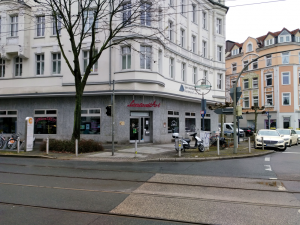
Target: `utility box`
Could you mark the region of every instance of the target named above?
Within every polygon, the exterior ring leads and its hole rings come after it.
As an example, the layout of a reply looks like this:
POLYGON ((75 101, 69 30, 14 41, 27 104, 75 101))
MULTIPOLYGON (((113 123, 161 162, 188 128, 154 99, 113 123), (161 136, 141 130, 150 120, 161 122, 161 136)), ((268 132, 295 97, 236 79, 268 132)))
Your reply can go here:
POLYGON ((26 117, 25 122, 25 147, 24 151, 32 151, 33 149, 33 145, 34 139, 33 135, 34 131, 34 125, 33 118, 31 117, 26 117))

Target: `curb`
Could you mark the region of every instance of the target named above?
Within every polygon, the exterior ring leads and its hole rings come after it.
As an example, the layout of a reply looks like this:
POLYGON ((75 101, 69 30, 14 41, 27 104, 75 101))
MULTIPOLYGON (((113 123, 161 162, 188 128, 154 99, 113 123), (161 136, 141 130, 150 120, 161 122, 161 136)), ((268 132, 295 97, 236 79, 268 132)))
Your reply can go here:
POLYGON ((262 153, 258 153, 250 155, 229 156, 227 156, 202 158, 163 158, 151 159, 140 161, 143 162, 188 162, 207 161, 220 160, 233 159, 244 158, 248 158, 260 156, 271 154, 277 152, 273 150, 270 151, 262 153))
POLYGON ((10 157, 25 158, 42 158, 53 159, 57 159, 57 157, 50 156, 36 155, 21 155, 11 154, 13 155, 6 154, 8 155, 4 154, 0 154, 0 157, 10 157))

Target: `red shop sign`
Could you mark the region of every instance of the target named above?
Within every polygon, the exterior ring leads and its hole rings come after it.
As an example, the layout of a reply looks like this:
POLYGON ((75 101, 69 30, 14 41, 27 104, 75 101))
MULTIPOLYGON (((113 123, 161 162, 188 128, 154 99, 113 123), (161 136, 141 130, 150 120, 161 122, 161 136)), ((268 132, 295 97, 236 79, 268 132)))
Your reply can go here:
POLYGON ((158 107, 158 108, 160 107, 160 103, 158 104, 156 104, 156 101, 155 101, 151 103, 146 104, 142 103, 135 103, 134 99, 129 105, 126 106, 129 107, 150 107, 148 108, 153 107, 158 107))

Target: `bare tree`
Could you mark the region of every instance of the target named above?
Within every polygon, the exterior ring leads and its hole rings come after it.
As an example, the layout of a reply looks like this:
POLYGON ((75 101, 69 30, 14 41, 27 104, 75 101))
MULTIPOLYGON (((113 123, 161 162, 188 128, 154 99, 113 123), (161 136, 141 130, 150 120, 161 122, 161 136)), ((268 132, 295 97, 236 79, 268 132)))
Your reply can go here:
POLYGON ((76 100, 74 114, 74 124, 73 128, 72 139, 80 139, 81 103, 84 90, 89 76, 95 64, 101 56, 104 51, 129 39, 150 38, 160 33, 158 29, 149 26, 153 21, 161 19, 158 15, 158 6, 154 0, 146 1, 111 0, 32 0, 36 3, 31 6, 40 7, 51 17, 51 22, 54 26, 56 37, 63 57, 70 71, 74 77, 76 92, 76 100), (83 41, 89 38, 90 44, 89 48, 86 53, 89 60, 82 69, 80 65, 80 57, 82 50, 83 41), (67 34, 69 39, 73 58, 67 58, 66 47, 63 47, 62 40, 61 31, 67 34), (97 40, 100 34, 101 40, 97 40))

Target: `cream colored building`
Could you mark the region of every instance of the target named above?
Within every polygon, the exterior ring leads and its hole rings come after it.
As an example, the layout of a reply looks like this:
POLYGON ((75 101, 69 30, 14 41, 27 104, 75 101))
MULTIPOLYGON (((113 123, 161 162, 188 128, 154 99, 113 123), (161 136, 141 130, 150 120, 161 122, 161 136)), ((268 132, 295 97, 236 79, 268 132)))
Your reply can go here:
MULTIPOLYGON (((120 142, 128 142, 136 138, 141 142, 166 142, 171 140, 171 132, 177 131, 183 134, 190 130, 200 131, 201 127, 201 96, 195 92, 194 87, 197 80, 205 78, 212 84, 211 91, 205 96, 208 104, 225 101, 225 54, 226 14, 228 9, 223 1, 201 0, 182 0, 174 1, 168 0, 152 6, 167 9, 160 21, 151 21, 147 26, 154 27, 161 30, 164 35, 158 35, 151 39, 128 40, 126 44, 111 48, 111 59, 108 50, 102 55, 89 77, 82 102, 82 120, 81 131, 83 138, 91 138, 103 141, 111 141, 111 117, 106 116, 106 106, 111 104, 112 82, 115 81, 116 106, 116 139, 120 142), (140 52, 145 52, 146 58, 140 52)), ((74 79, 62 57, 52 25, 48 23, 49 13, 42 8, 35 5, 34 1, 0 0, 0 11, 1 36, 0 45, 0 132, 8 133, 19 132, 24 133, 24 121, 26 117, 31 116, 35 118, 35 128, 34 133, 37 138, 71 138, 73 123, 73 114, 75 103, 74 96, 75 90, 74 79)), ((207 110, 205 121, 205 130, 217 130, 218 117, 211 111, 207 110)), ((82 48, 82 55, 81 68, 87 58, 85 52, 90 46, 91 40, 87 37, 82 48)), ((66 32, 63 28, 61 32, 62 43, 65 50, 71 49, 66 32)), ((101 45, 102 34, 98 33, 96 43, 96 48, 101 45)), ((150 29, 140 26, 140 32, 147 35, 150 29)), ((71 51, 66 51, 68 57, 72 58, 71 51)))

